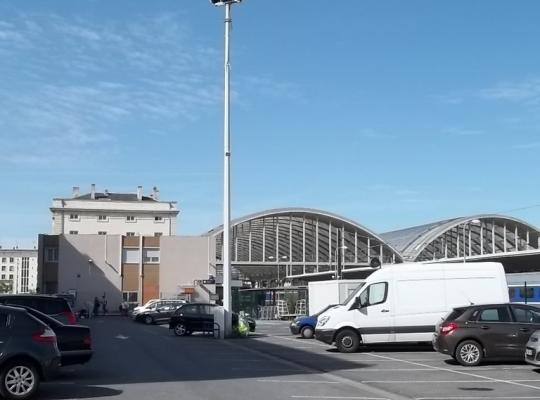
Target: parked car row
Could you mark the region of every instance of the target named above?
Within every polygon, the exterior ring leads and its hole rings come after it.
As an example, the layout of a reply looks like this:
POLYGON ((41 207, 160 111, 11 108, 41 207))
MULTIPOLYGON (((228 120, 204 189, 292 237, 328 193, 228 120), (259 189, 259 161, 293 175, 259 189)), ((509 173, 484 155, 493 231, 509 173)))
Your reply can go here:
MULTIPOLYGON (((132 312, 132 320, 139 322, 143 322, 146 324, 168 324, 177 336, 187 336, 194 332, 213 332, 216 327, 214 324, 214 317, 216 304, 204 303, 188 303, 183 300, 169 299, 151 299, 146 304, 134 308, 132 312)), ((256 324, 253 318, 246 316, 241 316, 248 326, 250 332, 255 331, 256 324)), ((238 327, 240 319, 239 314, 233 313, 232 318, 233 328, 238 327)))
POLYGON ((0 300, 0 396, 6 399, 28 400, 35 395, 41 381, 53 378, 62 366, 87 363, 93 355, 91 333, 89 327, 77 325, 70 307, 65 298, 55 296, 35 295, 1 295, 0 300), (59 317, 71 323, 65 324, 55 317, 59 317))

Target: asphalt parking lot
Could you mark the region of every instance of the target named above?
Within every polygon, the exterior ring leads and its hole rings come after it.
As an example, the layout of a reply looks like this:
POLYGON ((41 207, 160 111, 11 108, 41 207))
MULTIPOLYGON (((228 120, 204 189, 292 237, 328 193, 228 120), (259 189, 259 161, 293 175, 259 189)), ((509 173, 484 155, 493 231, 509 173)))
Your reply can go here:
POLYGON ((88 321, 93 333, 95 356, 89 364, 75 367, 66 367, 57 381, 43 384, 39 398, 45 399, 170 399, 197 400, 202 399, 245 400, 296 399, 468 399, 540 399, 540 371, 524 364, 489 364, 474 368, 463 367, 425 346, 390 346, 370 348, 354 354, 342 354, 317 341, 295 338, 288 333, 287 323, 276 321, 258 321, 257 333, 249 338, 223 341, 195 335, 191 337, 175 337, 166 327, 141 325, 123 317, 105 317, 88 321))

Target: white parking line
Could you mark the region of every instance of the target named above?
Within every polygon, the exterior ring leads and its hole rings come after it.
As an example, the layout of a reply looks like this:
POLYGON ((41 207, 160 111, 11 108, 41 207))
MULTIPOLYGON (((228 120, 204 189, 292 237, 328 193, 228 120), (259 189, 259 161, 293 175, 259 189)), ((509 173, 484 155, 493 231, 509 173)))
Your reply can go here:
POLYGON ((290 397, 293 398, 297 398, 318 399, 337 399, 358 400, 388 400, 387 398, 371 397, 361 397, 339 396, 308 396, 294 395, 290 397))
POLYGON ((540 387, 526 384, 518 382, 488 377, 476 374, 459 371, 452 369, 440 367, 437 367, 419 363, 386 356, 383 356, 369 353, 369 355, 373 357, 391 360, 398 362, 403 362, 418 366, 430 368, 435 370, 451 372, 452 373, 459 374, 482 379, 489 381, 503 383, 518 386, 525 387, 537 390, 540 390, 540 387))
POLYGON ((466 396, 460 397, 456 396, 452 397, 444 396, 446 397, 419 397, 414 400, 481 400, 485 399, 490 400, 502 399, 507 400, 517 400, 524 399, 522 400, 531 399, 540 399, 540 397, 536 396, 504 396, 500 397, 496 396, 466 396))
POLYGON ((257 382, 276 383, 292 383, 313 384, 341 384, 341 382, 335 381, 324 381, 316 380, 318 381, 310 380, 286 380, 264 379, 258 379, 257 382))

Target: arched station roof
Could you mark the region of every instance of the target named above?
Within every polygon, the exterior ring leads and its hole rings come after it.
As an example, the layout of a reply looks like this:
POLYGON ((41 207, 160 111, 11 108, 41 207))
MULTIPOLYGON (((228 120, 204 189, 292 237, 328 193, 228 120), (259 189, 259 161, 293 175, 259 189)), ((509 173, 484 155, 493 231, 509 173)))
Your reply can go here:
MULTIPOLYGON (((385 241, 382 237, 354 221, 326 211, 307 208, 281 208, 267 210, 245 216, 231 221, 231 258, 233 266, 246 265, 260 265, 281 263, 301 268, 304 274, 317 270, 319 265, 335 265, 339 256, 344 267, 367 266, 371 260, 376 257, 384 263, 402 262, 402 258, 399 252, 385 241), (306 266, 310 267, 306 273, 306 266)), ((223 226, 221 225, 204 234, 215 238, 216 262, 220 263, 222 250, 223 226)))
POLYGON ((540 232, 536 227, 516 218, 494 214, 481 214, 472 216, 450 219, 400 230, 384 233, 381 237, 396 248, 406 261, 425 261, 480 256, 491 254, 506 253, 535 250, 539 249, 540 232))

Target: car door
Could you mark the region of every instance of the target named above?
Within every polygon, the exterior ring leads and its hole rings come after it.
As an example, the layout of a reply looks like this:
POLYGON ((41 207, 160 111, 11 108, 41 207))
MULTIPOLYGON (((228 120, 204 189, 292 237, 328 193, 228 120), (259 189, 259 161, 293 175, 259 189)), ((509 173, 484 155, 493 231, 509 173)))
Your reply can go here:
POLYGON ((480 308, 475 314, 477 320, 468 322, 468 328, 474 329, 474 334, 480 340, 484 347, 488 358, 510 358, 515 357, 516 348, 518 347, 517 324, 512 321, 508 305, 495 305, 480 308))
POLYGON ((388 296, 389 290, 389 282, 378 282, 370 285, 360 292, 358 299, 357 309, 350 312, 354 312, 354 322, 361 336, 364 343, 368 343, 387 342, 394 341, 395 336, 394 330, 393 310, 388 296))
POLYGON ((3 357, 6 353, 7 346, 11 336, 11 324, 14 316, 4 311, 0 311, 0 363, 3 357))
POLYGON ((199 310, 199 306, 196 304, 190 304, 186 305, 180 309, 182 319, 185 324, 187 329, 191 331, 201 331, 201 322, 199 310))
POLYGON ((516 333, 518 337, 518 347, 516 350, 516 358, 522 358, 526 345, 532 333, 540 329, 540 310, 537 308, 525 305, 514 304, 510 306, 514 320, 516 321, 516 333))

